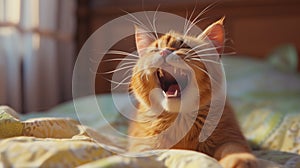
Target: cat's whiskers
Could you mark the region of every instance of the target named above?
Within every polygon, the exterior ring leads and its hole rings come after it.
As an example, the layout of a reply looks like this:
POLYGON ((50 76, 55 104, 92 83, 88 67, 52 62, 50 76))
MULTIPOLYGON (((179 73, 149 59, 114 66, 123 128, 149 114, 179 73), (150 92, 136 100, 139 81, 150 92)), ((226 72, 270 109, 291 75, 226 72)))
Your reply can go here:
POLYGON ((180 48, 182 48, 185 44, 184 39, 183 41, 179 47, 180 48))
MULTIPOLYGON (((210 51, 214 52, 212 51, 218 49, 223 48, 223 46, 219 46, 217 47, 213 47, 202 49, 195 52, 197 53, 201 53, 206 51, 210 51)), ((217 51, 216 52, 217 54, 217 51)))
POLYGON ((124 58, 114 58, 110 59, 106 59, 101 62, 106 62, 119 61, 128 61, 137 62, 138 59, 124 58))
MULTIPOLYGON (((135 20, 127 19, 127 20, 137 25, 142 28, 148 32, 152 32, 154 31, 155 33, 155 37, 150 35, 153 35, 149 33, 145 34, 154 40, 157 40, 158 39, 158 35, 156 31, 156 28, 155 26, 155 30, 153 30, 151 31, 145 24, 132 14, 124 10, 122 10, 126 13, 135 20)), ((148 22, 152 28, 153 28, 149 19, 147 15, 145 14, 147 20, 149 20, 149 22, 148 22)), ((155 12, 155 16, 156 18, 156 14, 155 12)))
MULTIPOLYGON (((216 52, 210 53, 201 54, 204 52, 204 50, 198 50, 200 51, 195 51, 195 52, 190 54, 185 57, 186 58, 187 58, 191 56, 193 56, 193 54, 200 55, 202 56, 200 57, 205 56, 215 56, 220 55, 216 52)), ((206 48, 205 51, 207 51, 216 49, 221 48, 231 48, 233 47, 223 46, 219 46, 221 47, 206 48)), ((235 52, 226 52, 228 53, 223 53, 221 54, 222 56, 227 55, 233 55, 237 53, 235 52)))
MULTIPOLYGON (((127 75, 132 69, 135 65, 138 60, 139 56, 134 54, 123 51, 115 50, 111 50, 106 53, 107 54, 111 54, 122 55, 128 57, 134 57, 132 58, 115 58, 103 60, 103 62, 121 61, 120 66, 117 67, 117 69, 110 71, 99 73, 102 74, 110 74, 124 70, 126 70, 126 71, 123 75, 123 77, 127 76, 127 75)), ((117 81, 114 81, 114 83, 117 83, 117 81)), ((109 80, 110 82, 113 80, 109 80)))
POLYGON ((210 17, 206 17, 202 18, 194 22, 193 20, 193 24, 192 22, 190 26, 186 31, 186 33, 184 33, 184 37, 187 36, 187 35, 189 32, 193 27, 194 26, 200 22, 204 20, 209 18, 210 17))
POLYGON ((135 73, 131 75, 126 76, 126 78, 125 75, 124 74, 125 74, 132 70, 132 68, 130 68, 123 74, 124 78, 125 77, 124 79, 120 81, 110 80, 112 79, 104 78, 104 79, 112 83, 112 84, 116 84, 117 85, 112 88, 113 90, 117 88, 122 85, 129 85, 130 83, 130 81, 126 82, 126 81, 132 77, 132 75, 135 75, 138 73, 135 73))
POLYGON ((122 67, 114 70, 98 73, 101 74, 109 74, 121 71, 122 70, 130 68, 133 68, 135 66, 124 66, 126 67, 122 67))
POLYGON ((188 10, 186 13, 186 17, 184 25, 184 31, 183 29, 184 35, 184 39, 186 37, 187 33, 186 33, 189 26, 189 22, 190 23, 189 21, 192 19, 192 15, 193 16, 196 9, 196 5, 195 5, 189 17, 188 16, 188 10))
POLYGON ((203 54, 199 53, 193 53, 191 54, 190 54, 184 57, 184 61, 185 59, 194 58, 200 58, 207 57, 205 58, 210 57, 216 56, 214 57, 219 57, 219 54, 215 53, 207 53, 203 54))
POLYGON ((126 65, 133 65, 133 66, 137 63, 135 62, 127 62, 123 63, 120 63, 122 64, 118 67, 124 67, 126 65))
POLYGON ((136 17, 131 13, 128 12, 124 10, 121 10, 124 12, 134 19, 135 20, 127 19, 127 20, 132 22, 138 25, 143 28, 148 30, 148 27, 136 17))
POLYGON ((129 74, 128 73, 132 72, 132 69, 131 68, 129 69, 128 70, 124 72, 123 76, 128 76, 126 75, 132 76, 129 74))
POLYGON ((195 22, 200 16, 202 12, 201 12, 190 22, 191 19, 194 13, 196 6, 195 6, 187 22, 187 28, 185 28, 183 36, 186 37, 186 36, 189 32, 191 28, 196 24, 192 23, 195 22))
POLYGON ((202 55, 195 53, 193 54, 191 54, 187 56, 187 58, 200 57, 198 58, 206 57, 219 56, 219 54, 218 53, 214 53, 200 54, 202 55))
MULTIPOLYGON (((186 8, 186 15, 183 29, 183 32, 186 32, 188 21, 188 10, 186 8)), ((185 36, 184 35, 184 37, 185 37, 185 36)))
POLYGON ((145 15, 147 21, 152 29, 155 35, 156 39, 158 39, 159 38, 157 33, 156 24, 156 15, 159 8, 159 6, 158 6, 153 16, 152 24, 148 16, 144 11, 144 15, 145 15))
POLYGON ((207 72, 203 69, 197 65, 193 63, 190 62, 190 65, 194 66, 196 68, 206 74, 213 82, 217 83, 217 80, 216 80, 207 72))
MULTIPOLYGON (((199 21, 200 19, 201 21, 207 18, 199 19, 199 18, 207 12, 208 12, 208 10, 214 6, 217 2, 217 1, 213 3, 204 8, 196 17, 192 20, 188 26, 189 27, 185 30, 184 35, 184 37, 188 34, 192 27, 196 25, 199 21)), ((188 19, 191 20, 191 17, 188 19)))
POLYGON ((205 62, 216 63, 214 64, 224 65, 222 63, 217 61, 204 59, 200 58, 191 58, 185 61, 194 61, 205 62))
POLYGON ((198 47, 203 47, 211 43, 206 42, 203 42, 203 43, 192 48, 190 49, 193 50, 200 48, 198 47))
POLYGON ((105 78, 105 79, 114 84, 115 84, 117 85, 113 87, 112 90, 114 90, 120 86, 123 85, 129 85, 130 84, 130 80, 129 82, 124 82, 127 80, 130 78, 131 78, 131 76, 127 76, 127 77, 123 79, 123 80, 119 82, 120 81, 116 81, 105 78))
POLYGON ((125 51, 115 50, 110 50, 105 54, 113 54, 126 56, 130 56, 134 57, 139 58, 139 56, 135 54, 126 52, 125 51))
MULTIPOLYGON (((218 53, 213 51, 214 50, 215 50, 219 48, 223 48, 221 47, 210 47, 212 48, 207 48, 198 50, 194 50, 193 53, 191 53, 186 56, 185 55, 185 59, 195 55, 199 55, 203 56, 201 55, 209 54, 219 55, 218 53), (207 53, 208 52, 210 53, 207 53)), ((214 55, 210 55, 212 56, 214 55)))
POLYGON ((238 54, 235 52, 227 52, 229 53, 224 53, 221 55, 228 56, 238 54))
MULTIPOLYGON (((127 76, 127 75, 131 76, 130 73, 132 73, 132 70, 136 63, 133 63, 129 64, 133 67, 127 69, 123 74, 123 77, 127 76)), ((120 66, 121 68, 125 63, 120 66)))
POLYGON ((190 54, 195 54, 190 52, 195 52, 195 50, 201 47, 203 47, 208 44, 210 43, 204 43, 199 45, 198 45, 188 50, 186 54, 187 54, 188 57, 190 54))

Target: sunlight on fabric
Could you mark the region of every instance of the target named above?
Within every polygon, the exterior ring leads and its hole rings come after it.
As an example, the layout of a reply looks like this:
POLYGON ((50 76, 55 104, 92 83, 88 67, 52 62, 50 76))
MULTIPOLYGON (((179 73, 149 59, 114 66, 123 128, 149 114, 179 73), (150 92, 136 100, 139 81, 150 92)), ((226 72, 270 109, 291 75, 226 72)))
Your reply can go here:
MULTIPOLYGON (((40 16, 39 11, 40 13, 39 8, 39 0, 32 0, 30 4, 31 5, 30 16, 31 20, 32 18, 32 25, 30 26, 35 27, 39 27, 39 14, 40 16)), ((33 35, 32 43, 34 50, 38 50, 40 47, 40 35, 38 34, 33 34, 33 35)))
POLYGON ((0 36, 11 36, 14 32, 15 34, 15 29, 11 27, 0 27, 0 36))
POLYGON ((39 0, 29 0, 31 1, 26 1, 26 4, 25 2, 21 4, 22 6, 22 18, 20 23, 22 28, 28 29, 39 26, 39 0))
POLYGON ((11 106, 19 112, 26 112, 44 110, 49 108, 55 105, 64 99, 71 98, 71 86, 73 51, 72 31, 75 29, 67 24, 75 22, 75 0, 59 1, 61 0, 0 0, 0 93, 0 104, 7 104, 11 106), (58 45, 60 40, 63 40, 63 46, 58 45), (62 96, 61 91, 67 93, 62 96))
POLYGON ((33 34, 33 38, 32 41, 34 50, 38 50, 40 47, 40 35, 36 34, 33 34))
POLYGON ((19 23, 20 19, 20 12, 21 0, 0 0, 0 21, 3 22, 8 22, 19 23))
POLYGON ((30 30, 29 32, 33 33, 32 36, 32 46, 34 50, 38 50, 40 46, 40 35, 33 32, 32 32, 34 28, 38 28, 39 26, 39 17, 40 11, 39 7, 40 3, 39 0, 29 0, 31 1, 27 1, 21 4, 22 6, 22 18, 20 24, 21 27, 26 30, 30 30))
POLYGON ((11 36, 16 30, 5 23, 12 24, 18 24, 20 20, 20 0, 0 0, 0 22, 4 24, 4 26, 0 28, 0 36, 11 36))

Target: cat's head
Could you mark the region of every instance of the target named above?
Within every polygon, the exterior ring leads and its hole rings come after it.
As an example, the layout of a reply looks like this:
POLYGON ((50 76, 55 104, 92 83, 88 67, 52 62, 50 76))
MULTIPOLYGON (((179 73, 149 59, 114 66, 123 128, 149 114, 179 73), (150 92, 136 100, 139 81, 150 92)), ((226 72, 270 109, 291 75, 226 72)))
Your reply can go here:
POLYGON ((171 112, 175 112, 195 110, 201 106, 209 104, 211 97, 211 82, 206 64, 204 63, 216 63, 213 59, 209 58, 218 57, 223 52, 224 38, 223 18, 207 27, 199 36, 189 36, 180 34, 172 31, 158 38, 159 39, 153 38, 153 34, 138 27, 137 26, 135 35, 137 51, 139 55, 139 59, 133 70, 133 75, 131 81, 131 87, 139 102, 146 108, 171 112))

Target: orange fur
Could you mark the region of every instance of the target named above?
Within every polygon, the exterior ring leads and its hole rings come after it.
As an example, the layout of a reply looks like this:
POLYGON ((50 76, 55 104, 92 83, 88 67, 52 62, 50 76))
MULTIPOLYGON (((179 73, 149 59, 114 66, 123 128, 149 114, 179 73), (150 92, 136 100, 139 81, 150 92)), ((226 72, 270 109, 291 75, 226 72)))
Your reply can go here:
MULTIPOLYGON (((215 122, 214 118, 209 121, 206 118, 209 111, 209 105, 211 101, 211 83, 208 75, 191 64, 193 64, 206 71, 208 71, 201 61, 197 61, 185 62, 195 71, 195 76, 201 97, 199 101, 199 109, 196 114, 197 116, 195 121, 185 135, 181 134, 181 130, 185 128, 184 124, 188 124, 189 120, 185 120, 186 114, 182 114, 175 111, 169 111, 165 109, 157 116, 149 115, 152 106, 150 98, 150 92, 154 89, 159 87, 155 73, 158 68, 149 66, 146 70, 142 68, 145 65, 151 64, 153 57, 153 53, 147 50, 145 50, 137 64, 133 70, 133 74, 131 82, 131 87, 139 102, 139 109, 136 118, 148 120, 143 122, 131 122, 129 129, 129 135, 133 137, 147 137, 154 136, 154 138, 149 140, 133 141, 130 142, 129 150, 134 151, 144 150, 142 145, 147 145, 151 149, 160 149, 170 147, 176 149, 184 149, 193 150, 205 153, 217 159, 225 167, 256 167, 256 158, 251 154, 251 150, 241 132, 232 110, 228 102, 226 102, 223 114, 216 128, 206 141, 199 142, 199 135, 202 130, 204 122, 209 125, 215 122), (175 125, 168 134, 164 132, 174 123, 177 118, 181 118, 179 122, 182 125, 175 125), (178 142, 173 143, 173 137, 181 137, 178 142), (156 137, 154 135, 161 135, 156 137)), ((186 51, 178 38, 185 40, 190 44, 194 43, 201 44, 204 36, 209 36, 212 32, 214 36, 219 35, 216 39, 220 41, 214 41, 212 44, 223 45, 224 36, 223 27, 223 19, 213 24, 198 38, 189 36, 185 37, 177 33, 171 32, 150 43, 149 48, 162 49, 167 48, 173 51, 182 58, 186 55, 186 51), (213 31, 215 27, 217 30, 213 31), (220 29, 221 25, 222 31, 220 29)), ((138 34, 137 44, 137 48, 139 48, 138 40, 147 37, 142 34, 138 34)))

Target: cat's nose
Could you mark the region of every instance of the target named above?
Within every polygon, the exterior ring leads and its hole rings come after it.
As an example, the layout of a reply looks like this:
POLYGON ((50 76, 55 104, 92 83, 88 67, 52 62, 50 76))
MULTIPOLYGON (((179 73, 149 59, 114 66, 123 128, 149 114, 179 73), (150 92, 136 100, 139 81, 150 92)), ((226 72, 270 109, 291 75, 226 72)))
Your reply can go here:
POLYGON ((165 49, 163 49, 160 53, 160 55, 164 57, 170 54, 175 50, 167 48, 165 49))

